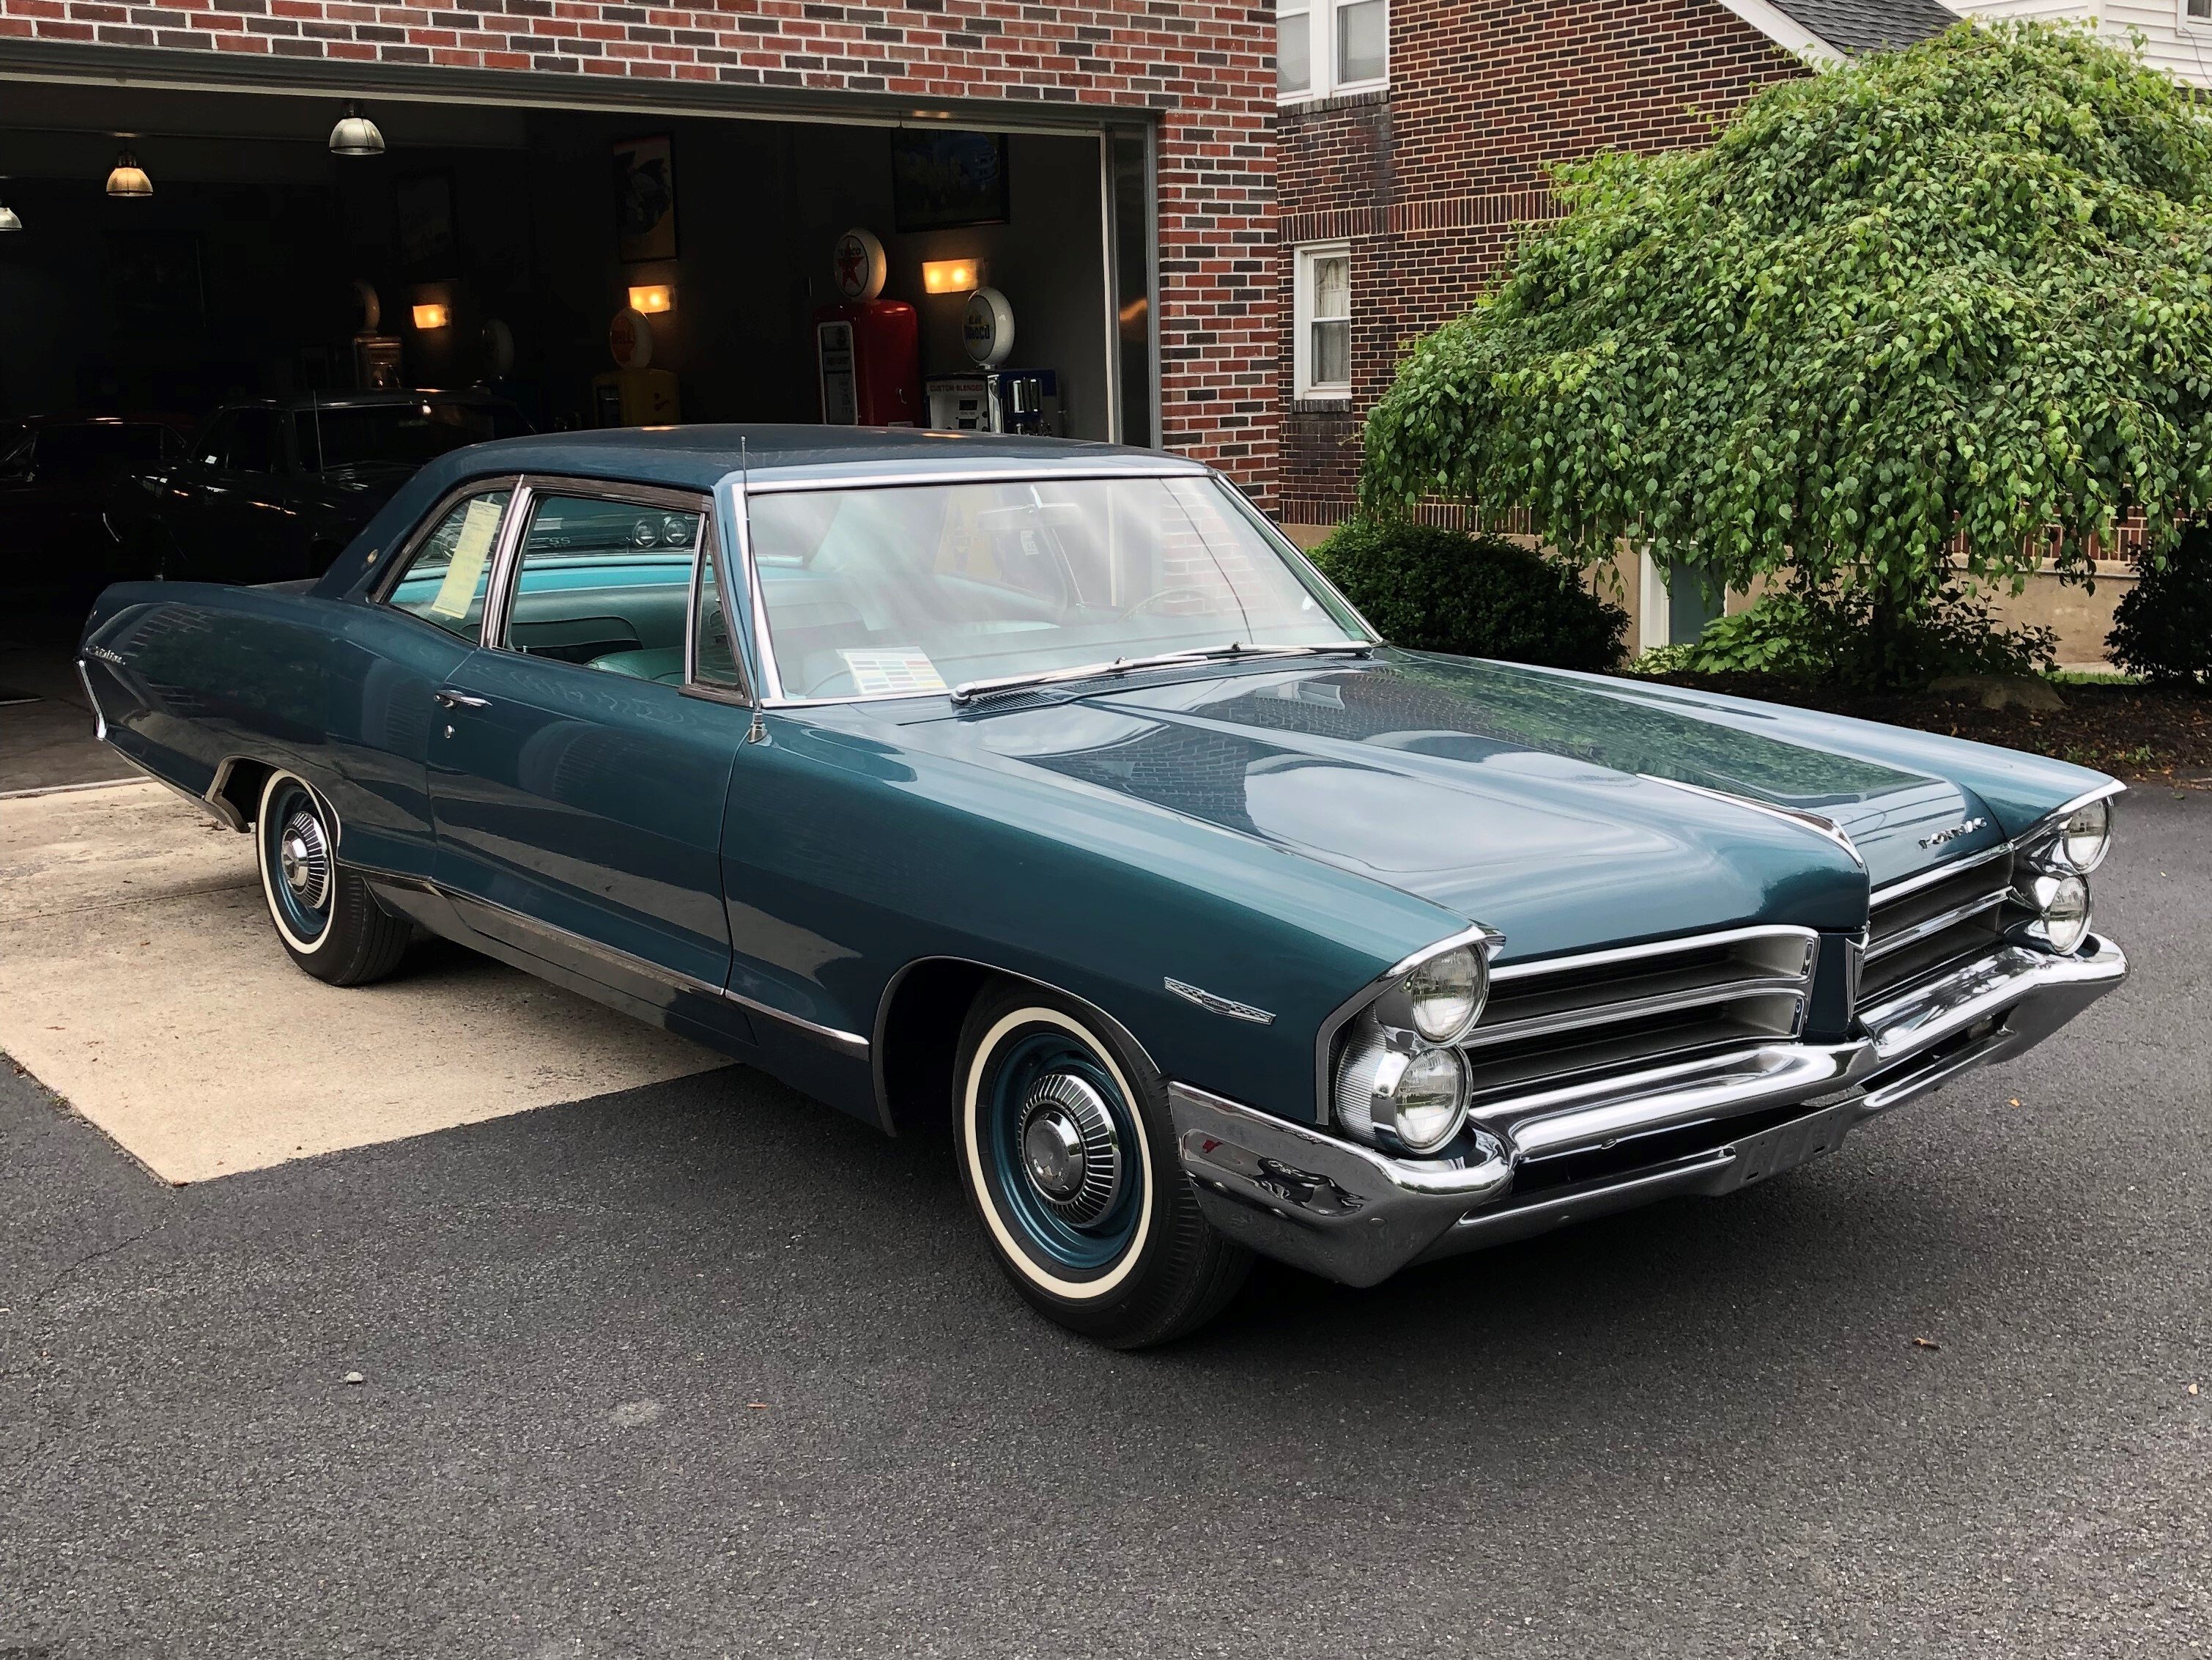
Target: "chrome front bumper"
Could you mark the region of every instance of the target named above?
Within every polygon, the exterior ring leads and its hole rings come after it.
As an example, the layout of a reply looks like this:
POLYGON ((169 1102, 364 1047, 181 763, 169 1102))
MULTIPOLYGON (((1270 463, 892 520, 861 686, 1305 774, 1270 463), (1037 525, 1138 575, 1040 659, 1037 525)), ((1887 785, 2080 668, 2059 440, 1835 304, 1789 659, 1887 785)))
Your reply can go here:
POLYGON ((1374 1285, 1407 1264, 1497 1244, 1677 1195, 1721 1195, 1832 1149, 1859 1124, 1939 1087, 1958 1073, 2029 1049, 2124 979, 2129 965, 2117 945, 2094 935, 2075 956, 2061 958, 2012 946, 1858 1014, 1865 1037, 1838 1045, 1780 1043, 1481 1107, 1475 1120, 1497 1151, 1479 1161, 1407 1161, 1178 1082, 1168 1085, 1181 1158, 1210 1221, 1256 1251, 1352 1286, 1374 1285), (1711 1142, 1699 1150, 1583 1181, 1515 1192, 1532 1161, 1611 1151, 1636 1138, 1694 1130, 1712 1125, 1711 1142), (1743 1137, 1729 1140, 1726 1122, 1757 1116, 1743 1137))

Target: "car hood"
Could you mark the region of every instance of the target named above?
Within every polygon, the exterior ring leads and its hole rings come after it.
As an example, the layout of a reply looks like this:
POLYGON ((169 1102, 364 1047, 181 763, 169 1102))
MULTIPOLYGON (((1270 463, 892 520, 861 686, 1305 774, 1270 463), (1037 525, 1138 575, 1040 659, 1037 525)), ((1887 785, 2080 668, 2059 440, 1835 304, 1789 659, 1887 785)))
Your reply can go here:
POLYGON ((937 721, 999 763, 1042 769, 1358 872, 1504 931, 1509 958, 1761 921, 1854 929, 1864 922, 1870 882, 1875 886, 2002 842, 2009 832, 1970 787, 1929 768, 1871 756, 1876 740, 1816 739, 1787 710, 1500 664, 1391 652, 1367 662, 1335 661, 1110 688, 937 721), (1808 818, 1841 828, 1850 846, 1808 818))

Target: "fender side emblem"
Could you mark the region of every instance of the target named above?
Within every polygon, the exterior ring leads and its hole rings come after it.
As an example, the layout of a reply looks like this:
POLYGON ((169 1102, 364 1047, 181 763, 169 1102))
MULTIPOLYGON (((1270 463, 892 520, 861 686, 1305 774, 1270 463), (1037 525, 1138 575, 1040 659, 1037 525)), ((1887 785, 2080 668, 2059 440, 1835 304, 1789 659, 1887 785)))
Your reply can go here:
POLYGON ((1258 1025, 1271 1025, 1275 1018, 1272 1012, 1211 993, 1171 977, 1165 977, 1163 983, 1168 991, 1214 1013, 1258 1025))

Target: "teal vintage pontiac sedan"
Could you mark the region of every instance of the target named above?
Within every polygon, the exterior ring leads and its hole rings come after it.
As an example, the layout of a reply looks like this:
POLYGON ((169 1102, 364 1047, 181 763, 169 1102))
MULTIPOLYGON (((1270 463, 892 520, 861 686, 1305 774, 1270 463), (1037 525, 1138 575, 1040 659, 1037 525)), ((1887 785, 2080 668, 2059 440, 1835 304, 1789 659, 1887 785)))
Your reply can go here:
POLYGON ((103 595, 83 635, 81 664, 109 744, 255 842, 276 939, 305 971, 341 986, 392 974, 418 929, 459 941, 740 1058, 892 1133, 946 1136, 993 1253, 1035 1309, 1103 1342, 1133 1347, 1189 1331, 1231 1297, 1254 1251, 1361 1286, 1407 1266, 1674 1195, 1723 1195, 1835 1147, 1858 1125, 2044 1037, 2125 976, 2121 949, 2092 930, 2087 879, 2107 851, 2114 781, 2073 766, 1928 735, 1628 681, 1393 650, 1233 487, 1202 466, 1154 453, 1046 441, 817 428, 701 428, 488 442, 442 457, 399 493, 319 581, 264 587, 126 584, 103 595))

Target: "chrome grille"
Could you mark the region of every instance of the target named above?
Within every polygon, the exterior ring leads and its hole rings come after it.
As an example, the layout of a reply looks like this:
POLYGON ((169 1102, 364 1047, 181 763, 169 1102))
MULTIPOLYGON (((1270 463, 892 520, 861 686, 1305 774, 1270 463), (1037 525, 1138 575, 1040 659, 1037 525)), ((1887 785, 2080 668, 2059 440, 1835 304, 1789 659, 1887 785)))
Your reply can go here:
POLYGON ((1478 1102, 1534 1086, 1596 1075, 1627 1073, 1722 1050, 1795 1037, 1802 1027, 1817 951, 1817 935, 1803 927, 1743 930, 1492 970, 1490 998, 1474 1030, 1463 1042, 1478 1102))
POLYGON ((1858 999, 1861 1006, 1933 976, 1996 948, 2002 938, 2003 908, 2013 885, 2013 854, 2008 848, 1889 886, 1875 894, 1858 999))

